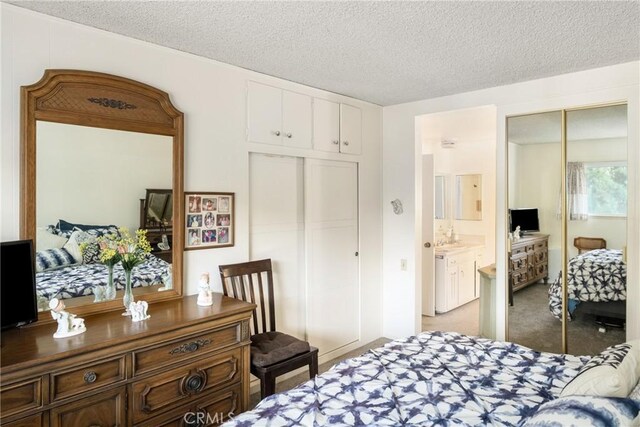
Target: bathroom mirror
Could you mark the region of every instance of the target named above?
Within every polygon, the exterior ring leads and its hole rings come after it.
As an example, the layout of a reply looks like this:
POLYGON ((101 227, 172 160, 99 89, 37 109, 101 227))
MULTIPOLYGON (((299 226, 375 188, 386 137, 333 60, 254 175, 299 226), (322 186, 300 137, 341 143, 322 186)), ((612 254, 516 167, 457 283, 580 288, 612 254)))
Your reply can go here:
POLYGON ((445 177, 436 175, 434 181, 434 199, 434 215, 435 219, 446 219, 446 186, 445 177))
POLYGON ((454 199, 455 211, 455 220, 482 220, 482 176, 479 174, 469 174, 467 175, 455 175, 455 195, 454 199))
MULTIPOLYGON (((65 305, 80 315, 123 308, 124 272, 121 265, 116 264, 111 275, 100 259, 99 237, 105 235, 119 236, 118 228, 127 227, 131 233, 142 227, 140 202, 148 188, 166 188, 164 212, 172 214, 172 225, 182 224, 183 174, 183 115, 171 104, 168 94, 150 86, 125 78, 97 72, 70 70, 46 70, 40 82, 21 88, 22 119, 21 126, 21 239, 34 239, 36 250, 36 291, 40 312, 48 309, 48 300, 55 297, 65 299, 65 305), (62 249, 70 253, 68 257, 54 257, 62 249), (112 277, 115 289, 110 284, 112 277)), ((182 251, 174 251, 162 259, 151 252, 144 263, 134 268, 132 276, 133 294, 150 303, 182 296, 182 251)), ((182 226, 173 227, 173 244, 180 249, 183 245, 182 226)), ((47 313, 40 313, 39 320, 52 320, 47 313)))

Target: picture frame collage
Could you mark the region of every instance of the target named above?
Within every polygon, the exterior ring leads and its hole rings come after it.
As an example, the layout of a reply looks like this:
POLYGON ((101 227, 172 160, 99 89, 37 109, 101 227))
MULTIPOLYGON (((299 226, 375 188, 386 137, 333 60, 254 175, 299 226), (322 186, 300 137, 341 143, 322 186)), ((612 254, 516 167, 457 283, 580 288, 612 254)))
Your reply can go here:
POLYGON ((234 214, 235 207, 234 200, 235 193, 219 192, 185 192, 185 250, 214 248, 234 246, 235 227, 234 214))

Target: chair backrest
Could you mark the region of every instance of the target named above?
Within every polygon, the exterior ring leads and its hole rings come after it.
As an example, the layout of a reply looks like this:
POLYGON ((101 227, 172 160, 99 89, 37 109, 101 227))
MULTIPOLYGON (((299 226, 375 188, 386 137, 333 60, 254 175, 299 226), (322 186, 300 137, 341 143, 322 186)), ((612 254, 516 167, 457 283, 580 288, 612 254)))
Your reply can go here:
POLYGON ((253 303, 257 306, 253 311, 252 321, 252 335, 276 330, 275 317, 274 291, 272 269, 272 264, 270 259, 218 266, 220 274, 224 295, 230 297, 253 303))
POLYGON ((574 240, 574 246, 578 249, 578 253, 581 254, 588 251, 598 249, 606 249, 606 240, 601 238, 581 237, 575 237, 574 240))

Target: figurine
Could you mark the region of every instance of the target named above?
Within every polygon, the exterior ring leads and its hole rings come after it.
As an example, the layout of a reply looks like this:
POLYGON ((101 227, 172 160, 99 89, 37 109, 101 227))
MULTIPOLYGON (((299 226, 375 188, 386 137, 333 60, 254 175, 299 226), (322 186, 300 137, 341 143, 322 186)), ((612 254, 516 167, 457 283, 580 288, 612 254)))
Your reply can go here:
POLYGON ((85 332, 86 328, 84 324, 84 319, 76 317, 75 315, 65 311, 65 305, 63 301, 56 298, 54 298, 49 302, 49 306, 53 319, 57 321, 58 325, 57 331, 53 335, 54 338, 60 338, 74 336, 85 332))
POLYGON ((147 314, 148 306, 148 302, 140 300, 142 301, 133 302, 130 304, 129 309, 132 317, 132 321, 135 322, 141 321, 150 318, 150 315, 147 314))
POLYGON ((211 290, 209 284, 209 273, 203 273, 200 278, 198 289, 199 287, 199 292, 197 300, 197 305, 202 306, 211 306, 213 303, 211 290))
POLYGON ((517 226, 514 231, 513 234, 513 240, 516 241, 520 240, 521 235, 520 234, 520 226, 517 226))
POLYGON ((168 264, 166 272, 162 277, 162 281, 164 285, 157 290, 159 291, 163 291, 172 289, 172 266, 168 264))
POLYGON ((93 290, 94 298, 94 303, 101 302, 105 300, 106 298, 106 291, 105 286, 97 285, 95 285, 93 290))

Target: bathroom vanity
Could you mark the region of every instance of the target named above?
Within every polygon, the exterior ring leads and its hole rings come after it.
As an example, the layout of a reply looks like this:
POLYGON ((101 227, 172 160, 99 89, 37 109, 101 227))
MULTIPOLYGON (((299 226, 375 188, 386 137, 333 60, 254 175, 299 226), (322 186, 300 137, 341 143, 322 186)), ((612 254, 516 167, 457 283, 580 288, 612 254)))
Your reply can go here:
POLYGON ((479 297, 479 289, 480 279, 476 270, 483 264, 484 250, 484 245, 455 243, 442 245, 435 248, 435 277, 436 299, 436 313, 444 313, 470 302, 479 297))

